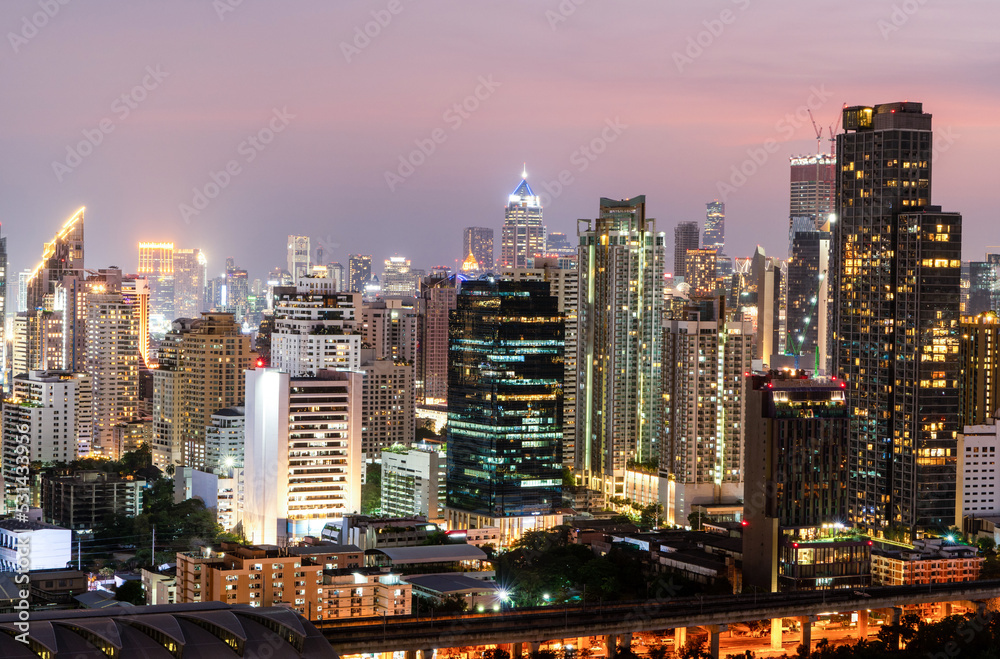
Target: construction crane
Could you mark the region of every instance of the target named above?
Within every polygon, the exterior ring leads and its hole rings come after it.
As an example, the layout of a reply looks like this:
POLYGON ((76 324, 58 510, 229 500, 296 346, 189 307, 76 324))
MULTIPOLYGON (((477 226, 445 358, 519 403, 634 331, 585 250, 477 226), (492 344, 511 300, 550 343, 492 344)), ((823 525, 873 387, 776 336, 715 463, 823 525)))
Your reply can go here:
POLYGON ((812 114, 811 109, 807 109, 808 115, 812 123, 814 129, 816 133, 817 145, 817 149, 816 151, 817 155, 821 153, 822 130, 817 124, 812 114))

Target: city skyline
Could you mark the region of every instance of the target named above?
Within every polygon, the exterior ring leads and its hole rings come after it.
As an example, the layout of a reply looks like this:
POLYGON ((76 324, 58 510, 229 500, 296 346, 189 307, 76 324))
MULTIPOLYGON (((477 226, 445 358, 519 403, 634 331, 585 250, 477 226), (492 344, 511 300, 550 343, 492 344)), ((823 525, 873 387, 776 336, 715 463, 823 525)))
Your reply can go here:
MULTIPOLYGON (((580 5, 564 16, 558 4, 519 3, 502 9, 453 6, 413 10, 407 5, 362 48, 353 41, 372 19, 370 6, 350 2, 331 9, 311 2, 294 10, 242 5, 220 14, 209 2, 138 8, 119 18, 108 1, 79 10, 67 6, 32 38, 13 44, 1 76, 10 88, 39 89, 37 96, 11 95, 2 104, 6 120, 0 135, 7 150, 0 218, 10 239, 11 273, 35 265, 25 260, 73 209, 86 204, 92 233, 108 238, 91 247, 88 267, 129 266, 139 240, 168 241, 206 251, 211 275, 218 274, 227 255, 250 265, 253 278, 284 262, 281 246, 289 232, 310 236, 324 248, 325 259, 345 261, 347 252, 372 253, 376 262, 400 252, 418 267, 455 264, 450 241, 436 240, 474 224, 499 229, 510 180, 527 160, 530 184, 542 198, 549 230, 572 233, 574 219, 591 215, 594 198, 648 195, 650 213, 667 233, 680 221, 700 220, 706 202, 721 196, 718 184, 729 185, 727 234, 731 255, 750 254, 758 241, 769 254, 783 252, 788 156, 814 154, 817 142, 805 110, 808 105, 825 132, 844 105, 870 98, 920 99, 937 120, 938 198, 945 207, 962 208, 967 229, 964 259, 982 258, 975 246, 992 244, 986 162, 1000 142, 997 120, 987 111, 997 94, 984 81, 996 65, 983 46, 995 38, 996 7, 980 2, 955 3, 946 8, 921 5, 912 15, 893 16, 892 6, 861 2, 824 12, 824 40, 794 29, 831 2, 779 12, 740 0, 677 9, 643 4, 634 14, 595 4, 580 5), (611 24, 649 38, 635 51, 611 56, 579 50, 611 24), (417 43, 445 23, 444 42, 468 57, 443 59, 417 43), (733 187, 732 174, 772 138, 776 145, 747 181, 733 187), (759 48, 771 35, 799 56, 762 66, 759 48), (186 221, 179 206, 198 206, 193 189, 212 191, 214 173, 223 189, 186 221), (405 178, 397 170, 420 142, 432 153, 405 178), (117 39, 123 20, 152 25, 142 38, 117 39), (181 52, 176 45, 193 28, 207 36, 197 47, 181 52), (262 30, 286 52, 248 47, 262 30), (930 34, 947 46, 947 58, 925 47, 930 34), (272 131, 260 150, 246 139, 262 131, 272 131), (400 94, 412 98, 404 115, 392 100, 400 94), (468 118, 447 110, 470 99, 468 118), (528 108, 520 101, 528 90, 539 95, 528 108), (890 74, 920 69, 920 80, 890 74), (77 149, 86 132, 99 144, 77 149), (832 46, 845 56, 827 64, 832 46), (239 174, 225 172, 228 161, 235 160, 239 174), (386 171, 403 179, 390 187, 386 171), (98 80, 82 73, 103 70, 98 80)), ((17 36, 30 6, 4 5, 0 23, 17 36)))

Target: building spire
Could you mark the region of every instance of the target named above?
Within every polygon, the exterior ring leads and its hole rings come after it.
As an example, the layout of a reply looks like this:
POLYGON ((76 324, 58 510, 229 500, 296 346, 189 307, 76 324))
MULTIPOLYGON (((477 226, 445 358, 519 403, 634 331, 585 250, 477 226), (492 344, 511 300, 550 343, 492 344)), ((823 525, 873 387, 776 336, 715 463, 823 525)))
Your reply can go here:
POLYGON ((522 175, 522 179, 526 179, 527 178, 526 167, 526 161, 523 166, 522 175))

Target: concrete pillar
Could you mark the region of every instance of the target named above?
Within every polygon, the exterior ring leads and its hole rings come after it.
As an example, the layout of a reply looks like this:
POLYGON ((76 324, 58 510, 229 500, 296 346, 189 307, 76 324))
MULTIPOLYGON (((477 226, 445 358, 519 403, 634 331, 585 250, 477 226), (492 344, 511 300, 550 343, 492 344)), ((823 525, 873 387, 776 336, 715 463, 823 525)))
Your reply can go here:
POLYGON ((770 644, 771 650, 782 650, 782 632, 783 622, 782 618, 771 618, 770 644))
MULTIPOLYGON (((512 659, 522 659, 523 655, 523 643, 513 643, 511 653, 512 659)), ((430 659, 425 656, 424 659, 430 659)))
POLYGON ((605 641, 607 649, 607 653, 608 659, 612 659, 617 656, 617 647, 618 639, 616 635, 610 634, 605 636, 605 641))
POLYGON ((943 610, 942 613, 944 617, 948 617, 952 615, 952 602, 944 602, 942 606, 943 610))
POLYGON ((408 659, 417 659, 417 651, 415 650, 407 650, 405 653, 405 658, 408 659))
POLYGON ((980 619, 984 618, 987 614, 988 610, 989 602, 985 600, 977 600, 973 602, 976 607, 976 616, 980 619))
MULTIPOLYGON (((892 607, 890 610, 890 624, 895 627, 899 625, 902 617, 902 607, 892 607)), ((899 633, 895 633, 890 641, 890 648, 893 652, 899 649, 900 641, 899 633)))
POLYGON ((618 646, 627 648, 631 648, 632 637, 632 633, 625 633, 618 636, 617 642, 618 646))
POLYGON ((727 625, 708 625, 707 629, 709 633, 710 647, 710 651, 712 659, 719 659, 720 633, 726 631, 728 627, 727 625))
POLYGON ((860 639, 864 639, 868 636, 869 617, 869 613, 867 609, 858 611, 858 634, 860 639))
POLYGON ((816 616, 803 616, 795 618, 801 624, 801 639, 800 644, 805 646, 807 651, 811 651, 811 624, 816 620, 816 616))
POLYGON ((534 656, 539 652, 541 644, 540 642, 529 642, 529 650, 530 656, 534 656))
POLYGON ((676 653, 680 651, 686 644, 686 628, 682 627, 678 627, 674 629, 674 652, 676 653))
POLYGON ((434 654, 435 650, 433 649, 425 649, 421 651, 421 659, 433 659, 434 654))

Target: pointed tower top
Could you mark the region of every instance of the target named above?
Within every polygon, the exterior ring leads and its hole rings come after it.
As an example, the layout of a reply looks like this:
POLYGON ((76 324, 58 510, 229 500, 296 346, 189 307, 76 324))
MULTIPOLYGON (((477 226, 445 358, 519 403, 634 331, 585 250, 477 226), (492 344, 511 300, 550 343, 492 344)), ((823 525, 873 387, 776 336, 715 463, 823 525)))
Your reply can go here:
POLYGON ((522 175, 522 179, 526 179, 527 178, 526 165, 526 161, 523 166, 522 175))

